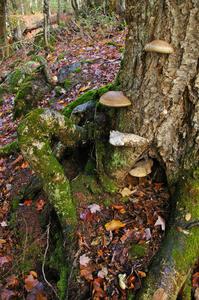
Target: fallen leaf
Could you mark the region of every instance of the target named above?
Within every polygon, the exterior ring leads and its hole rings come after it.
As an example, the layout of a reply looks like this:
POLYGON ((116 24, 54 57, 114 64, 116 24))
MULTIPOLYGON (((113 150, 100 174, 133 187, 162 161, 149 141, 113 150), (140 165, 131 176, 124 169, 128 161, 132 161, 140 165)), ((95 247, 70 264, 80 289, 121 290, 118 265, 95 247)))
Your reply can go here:
POLYGON ((195 288, 199 288, 199 272, 197 272, 193 274, 192 279, 192 286, 195 288))
POLYGON ((79 89, 79 92, 83 92, 89 89, 90 87, 90 85, 86 85, 88 86, 84 86, 79 89))
POLYGON ((100 206, 97 204, 92 204, 87 207, 90 209, 91 213, 94 213, 102 211, 101 210, 100 206))
POLYGON ((185 216, 185 220, 188 221, 190 221, 192 216, 191 217, 191 213, 187 213, 185 216))
POLYGON ((119 281, 119 285, 122 290, 125 290, 127 288, 126 281, 126 274, 120 274, 118 275, 119 281))
POLYGON ((12 258, 9 256, 4 256, 0 257, 0 267, 3 267, 3 265, 12 261, 12 258))
POLYGON ((4 221, 3 221, 0 223, 1 227, 7 227, 8 226, 6 222, 4 221))
POLYGON ((80 265, 85 266, 87 266, 89 263, 91 259, 87 256, 85 255, 87 254, 82 254, 84 255, 80 256, 80 265))
POLYGON ((36 210, 39 211, 43 210, 44 207, 46 202, 44 202, 46 201, 42 199, 38 199, 35 205, 36 206, 36 210))
POLYGON ((32 200, 31 199, 28 199, 24 200, 23 204, 26 206, 31 206, 32 204, 32 200))
POLYGON ((145 237, 147 241, 151 239, 151 237, 152 237, 150 228, 146 228, 145 231, 145 237))
POLYGON ((113 208, 117 210, 122 214, 124 214, 126 211, 123 205, 121 205, 113 204, 112 207, 113 208))
POLYGON ((93 287, 94 299, 98 299, 105 298, 105 293, 101 287, 102 282, 102 278, 95 278, 93 282, 93 287))
POLYGON ((120 193, 122 196, 123 197, 127 197, 133 194, 133 192, 128 188, 127 187, 123 188, 120 192, 120 193))
POLYGON ((105 224, 105 227, 107 231, 112 231, 117 230, 121 228, 126 226, 126 224, 121 222, 122 221, 118 220, 113 219, 113 220, 105 224))
POLYGON ((162 231, 165 231, 165 220, 160 216, 158 216, 158 218, 154 225, 155 226, 161 226, 162 231))
POLYGON ((34 271, 30 271, 30 275, 31 275, 35 278, 39 277, 38 276, 36 272, 34 271))
POLYGON ((30 274, 26 276, 24 281, 25 283, 25 288, 29 293, 39 282, 39 281, 33 277, 34 276, 30 274))
POLYGON ((88 281, 92 281, 93 279, 93 274, 92 276, 93 268, 90 266, 89 266, 85 268, 81 268, 80 271, 80 275, 86 279, 88 281))
POLYGON ((2 289, 1 291, 0 289, 0 294, 1 298, 0 299, 3 300, 11 300, 14 295, 15 297, 16 293, 11 290, 7 289, 2 289))
POLYGON ((98 277, 103 278, 107 276, 108 275, 108 271, 107 267, 102 267, 102 268, 98 273, 98 277))
POLYGON ((142 271, 139 271, 137 272, 140 277, 142 278, 146 277, 146 273, 142 271))
POLYGON ((135 284, 134 286, 136 279, 136 278, 134 274, 130 274, 127 280, 128 288, 130 289, 134 289, 135 288, 135 284))
POLYGON ((21 169, 24 169, 29 167, 29 166, 28 162, 23 162, 21 166, 21 169))
POLYGON ((9 276, 6 280, 7 284, 6 283, 6 287, 15 287, 19 285, 19 279, 14 275, 9 276))
POLYGON ((5 244, 6 242, 6 240, 4 239, 0 239, 0 244, 5 244))

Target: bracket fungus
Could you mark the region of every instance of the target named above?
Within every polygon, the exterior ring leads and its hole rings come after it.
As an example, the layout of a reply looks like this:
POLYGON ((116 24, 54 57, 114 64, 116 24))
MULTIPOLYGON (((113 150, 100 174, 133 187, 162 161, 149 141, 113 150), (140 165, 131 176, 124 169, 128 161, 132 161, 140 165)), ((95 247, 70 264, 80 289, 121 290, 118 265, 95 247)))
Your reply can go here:
POLYGON ((174 50, 172 46, 167 42, 162 40, 154 40, 151 42, 146 44, 144 50, 147 52, 154 52, 166 54, 170 54, 174 52, 174 50))
POLYGON ((117 108, 130 106, 131 104, 130 100, 124 95, 122 91, 109 91, 101 96, 99 102, 100 103, 106 106, 111 107, 115 107, 117 108))
POLYGON ((147 159, 149 160, 144 160, 140 161, 135 164, 133 169, 129 171, 129 174, 134 177, 144 177, 150 174, 151 173, 153 164, 153 160, 151 159, 147 159))
POLYGON ((147 139, 137 135, 129 133, 124 133, 117 131, 111 131, 110 134, 109 143, 114 146, 119 146, 136 147, 145 146, 147 147, 149 142, 147 139))

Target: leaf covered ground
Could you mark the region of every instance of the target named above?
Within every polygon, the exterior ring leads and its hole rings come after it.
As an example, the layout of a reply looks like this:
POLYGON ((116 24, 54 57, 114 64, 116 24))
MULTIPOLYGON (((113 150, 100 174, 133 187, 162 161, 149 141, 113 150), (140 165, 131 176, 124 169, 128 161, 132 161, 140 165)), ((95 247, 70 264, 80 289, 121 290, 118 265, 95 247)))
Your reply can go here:
MULTIPOLYGON (((78 197, 83 201, 78 210, 79 223, 77 231, 78 242, 75 265, 78 271, 77 280, 84 299, 127 299, 129 293, 138 291, 142 284, 143 278, 147 276, 147 267, 153 256, 157 251, 165 232, 169 208, 169 194, 164 182, 156 181, 152 175, 144 181, 134 183, 128 182, 125 189, 121 190, 111 202, 108 195, 97 203, 87 199, 80 189, 78 197)), ((46 251, 49 251, 50 234, 51 226, 42 227, 40 223, 41 214, 47 212, 48 202, 42 191, 28 198, 20 197, 22 189, 32 182, 35 175, 20 153, 16 152, 9 156, 0 158, 0 291, 1 299, 55 299, 57 293, 56 284, 59 279, 57 274, 53 276, 54 270, 50 269, 45 265, 46 251), (13 211, 17 212, 13 218, 13 211)), ((97 88, 113 81, 118 73, 123 52, 126 31, 116 26, 108 29, 100 30, 96 28, 85 32, 80 31, 74 22, 68 28, 57 31, 57 39, 53 51, 46 55, 48 65, 53 75, 63 80, 60 90, 55 88, 45 96, 38 106, 49 107, 60 110, 83 93, 88 90, 97 88), (63 76, 75 66, 75 71, 71 72, 70 80, 66 80, 63 76)), ((19 121, 13 121, 13 104, 14 94, 8 93, 2 96, 0 116, 0 140, 1 146, 16 140, 16 130, 19 121)), ((19 64, 31 58, 27 55, 31 47, 27 49, 21 49, 12 57, 2 63, 1 68, 1 80, 8 73, 13 71, 19 64)), ((199 273, 195 272, 193 276, 193 287, 197 290, 199 286, 199 273)), ((71 285, 70 299, 73 299, 76 292, 71 285)), ((39 55, 45 55, 45 51, 40 51, 39 55)))

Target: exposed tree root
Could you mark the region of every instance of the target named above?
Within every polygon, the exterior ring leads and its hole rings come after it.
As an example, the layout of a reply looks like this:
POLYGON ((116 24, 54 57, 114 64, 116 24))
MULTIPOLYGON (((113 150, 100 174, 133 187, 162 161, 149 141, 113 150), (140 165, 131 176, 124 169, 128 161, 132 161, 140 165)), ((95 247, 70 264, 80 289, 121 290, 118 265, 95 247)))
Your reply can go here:
POLYGON ((87 132, 84 128, 76 126, 73 122, 57 112, 50 110, 37 109, 33 111, 23 120, 18 129, 18 137, 19 143, 22 153, 31 166, 38 174, 42 180, 44 190, 47 194, 50 201, 53 205, 59 217, 63 230, 67 232, 67 240, 71 234, 72 237, 77 220, 76 219, 76 209, 71 196, 70 185, 68 179, 65 177, 63 169, 55 157, 51 148, 51 142, 53 137, 58 138, 62 143, 68 147, 71 147, 75 145, 80 141, 85 141, 87 138, 87 132))
POLYGON ((184 179, 178 187, 178 195, 174 195, 177 200, 176 205, 176 209, 166 236, 160 251, 155 258, 152 264, 146 280, 145 285, 137 297, 137 299, 146 300, 152 299, 167 300, 176 300, 179 292, 189 275, 194 264, 198 258, 199 254, 199 195, 199 187, 198 183, 199 175, 199 168, 194 173, 185 180, 184 179))

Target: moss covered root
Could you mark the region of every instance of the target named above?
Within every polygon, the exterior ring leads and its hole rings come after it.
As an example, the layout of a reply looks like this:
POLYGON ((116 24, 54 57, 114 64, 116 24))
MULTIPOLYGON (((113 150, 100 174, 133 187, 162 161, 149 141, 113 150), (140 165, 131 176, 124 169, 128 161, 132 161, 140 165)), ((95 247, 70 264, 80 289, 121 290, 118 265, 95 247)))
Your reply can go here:
POLYGON ((67 178, 65 177, 63 168, 53 154, 51 147, 51 141, 52 137, 57 137, 62 143, 68 147, 71 147, 75 145, 80 141, 88 139, 86 131, 82 128, 74 125, 71 120, 68 119, 59 113, 48 109, 47 110, 41 109, 36 109, 27 115, 27 117, 20 123, 18 130, 18 136, 19 146, 25 158, 30 164, 34 171, 36 171, 42 180, 44 189, 47 194, 49 199, 53 205, 58 215, 63 228, 68 234, 73 231, 76 224, 76 209, 72 199, 69 182, 67 178))
POLYGON ((174 197, 177 200, 175 214, 171 223, 160 251, 155 258, 152 264, 148 275, 144 287, 138 295, 136 299, 142 300, 155 299, 159 299, 176 300, 179 292, 190 273, 190 272, 198 258, 199 254, 199 228, 198 224, 199 218, 199 168, 180 183, 177 189, 179 193, 174 197))

